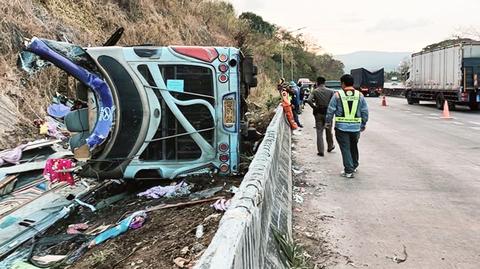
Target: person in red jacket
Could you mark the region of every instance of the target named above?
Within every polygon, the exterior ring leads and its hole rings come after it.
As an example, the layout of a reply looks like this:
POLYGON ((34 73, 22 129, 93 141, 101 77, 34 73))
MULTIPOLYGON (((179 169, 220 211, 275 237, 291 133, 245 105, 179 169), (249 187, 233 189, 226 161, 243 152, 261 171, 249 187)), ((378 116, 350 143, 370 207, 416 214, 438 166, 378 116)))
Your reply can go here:
POLYGON ((290 126, 292 130, 294 130, 298 129, 298 126, 295 121, 294 118, 291 102, 290 101, 291 97, 290 92, 286 89, 288 88, 282 88, 281 94, 282 100, 282 104, 283 110, 285 114, 290 126))

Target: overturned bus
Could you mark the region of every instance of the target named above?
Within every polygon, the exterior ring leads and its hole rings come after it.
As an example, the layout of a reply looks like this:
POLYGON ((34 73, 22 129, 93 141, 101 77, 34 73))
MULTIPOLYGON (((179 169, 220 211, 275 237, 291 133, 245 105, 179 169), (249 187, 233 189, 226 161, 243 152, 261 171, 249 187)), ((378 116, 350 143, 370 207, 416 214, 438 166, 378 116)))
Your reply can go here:
POLYGON ((256 87, 256 71, 252 57, 245 57, 238 48, 225 47, 172 46, 168 47, 142 46, 123 47, 117 46, 91 47, 83 48, 69 43, 33 38, 26 45, 19 58, 23 68, 29 72, 51 63, 77 79, 76 98, 85 102, 86 107, 72 111, 64 117, 65 126, 72 134, 68 142, 81 167, 80 175, 99 178, 172 178, 183 175, 216 172, 226 175, 238 173, 242 136, 248 127, 245 119, 246 105, 245 100, 251 87, 256 87))

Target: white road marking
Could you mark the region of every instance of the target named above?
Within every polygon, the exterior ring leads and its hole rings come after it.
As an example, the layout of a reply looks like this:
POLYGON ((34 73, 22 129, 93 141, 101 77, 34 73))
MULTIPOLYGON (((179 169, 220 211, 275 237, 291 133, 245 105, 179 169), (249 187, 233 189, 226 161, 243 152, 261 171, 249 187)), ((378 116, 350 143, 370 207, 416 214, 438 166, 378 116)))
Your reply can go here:
POLYGON ((480 125, 480 122, 469 121, 470 124, 479 125, 480 125))
POLYGON ((452 123, 458 125, 464 125, 464 123, 460 122, 453 121, 452 123))
POLYGON ((478 131, 480 131, 480 127, 469 127, 472 129, 478 131))
POLYGON ((414 113, 411 115, 418 116, 422 116, 426 114, 421 113, 414 113))
POLYGON ((436 119, 437 120, 441 118, 437 116, 438 117, 433 117, 430 116, 426 118, 432 119, 436 119))

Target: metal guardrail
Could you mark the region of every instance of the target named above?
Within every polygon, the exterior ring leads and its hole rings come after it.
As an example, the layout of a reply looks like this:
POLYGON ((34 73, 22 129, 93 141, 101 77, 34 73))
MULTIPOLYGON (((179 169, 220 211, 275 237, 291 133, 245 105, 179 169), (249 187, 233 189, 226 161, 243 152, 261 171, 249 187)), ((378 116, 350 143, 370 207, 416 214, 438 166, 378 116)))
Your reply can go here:
POLYGON ((265 137, 246 174, 237 193, 232 200, 231 205, 222 218, 218 229, 211 243, 194 268, 199 269, 235 269, 286 268, 280 259, 278 247, 272 232, 272 226, 291 237, 292 225, 291 137, 291 132, 284 117, 283 110, 279 107, 266 132, 265 137))

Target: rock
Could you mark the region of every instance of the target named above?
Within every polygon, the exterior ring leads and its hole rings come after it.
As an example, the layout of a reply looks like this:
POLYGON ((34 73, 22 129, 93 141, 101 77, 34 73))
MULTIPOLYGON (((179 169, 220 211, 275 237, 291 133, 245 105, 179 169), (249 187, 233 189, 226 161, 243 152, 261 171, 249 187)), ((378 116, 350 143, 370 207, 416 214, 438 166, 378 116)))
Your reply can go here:
POLYGON ((180 252, 181 255, 186 255, 189 251, 189 247, 187 246, 183 248, 180 252))
POLYGON ((195 242, 191 247, 191 251, 194 253, 200 252, 201 251, 205 249, 205 246, 202 244, 198 242, 195 242))
POLYGON ((185 268, 185 267, 190 261, 190 260, 180 257, 178 257, 173 260, 174 264, 180 268, 185 268))
POLYGON ((214 220, 215 220, 221 216, 221 214, 219 213, 216 213, 212 214, 208 216, 204 219, 204 222, 207 222, 213 219, 214 220))

